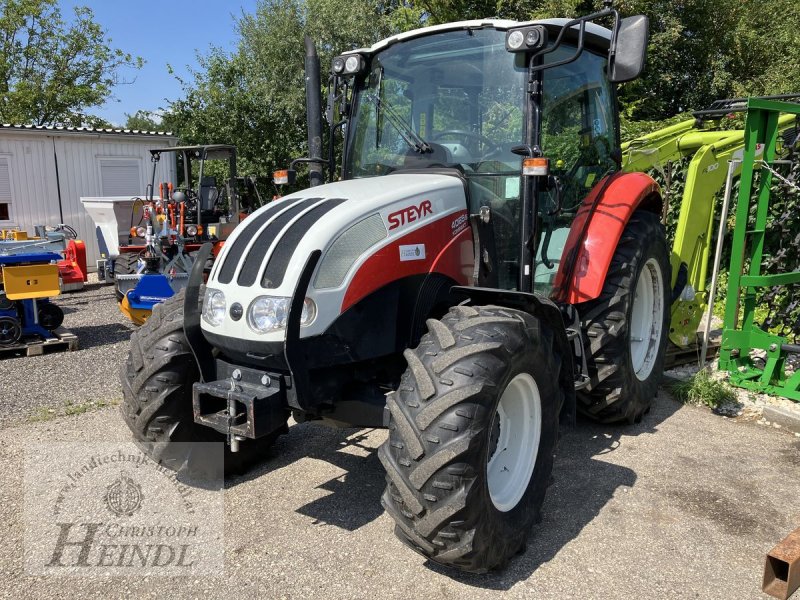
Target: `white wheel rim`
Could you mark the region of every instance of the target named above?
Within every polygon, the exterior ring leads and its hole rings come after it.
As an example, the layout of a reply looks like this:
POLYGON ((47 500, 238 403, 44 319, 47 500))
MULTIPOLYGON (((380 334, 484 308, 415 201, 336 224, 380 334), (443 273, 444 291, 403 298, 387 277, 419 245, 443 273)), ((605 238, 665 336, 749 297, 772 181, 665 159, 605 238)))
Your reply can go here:
POLYGON ((657 357, 661 339, 663 326, 664 296, 664 283, 661 270, 655 258, 650 258, 645 264, 640 273, 635 289, 629 330, 630 334, 630 351, 633 369, 637 378, 641 381, 646 380, 651 373, 657 357))
POLYGON ((514 377, 504 391, 500 399, 490 432, 499 427, 497 443, 487 461, 487 474, 488 486, 492 502, 497 509, 503 512, 509 511, 517 505, 527 489, 534 470, 541 436, 542 420, 541 399, 538 387, 532 376, 526 373, 521 373, 514 377))

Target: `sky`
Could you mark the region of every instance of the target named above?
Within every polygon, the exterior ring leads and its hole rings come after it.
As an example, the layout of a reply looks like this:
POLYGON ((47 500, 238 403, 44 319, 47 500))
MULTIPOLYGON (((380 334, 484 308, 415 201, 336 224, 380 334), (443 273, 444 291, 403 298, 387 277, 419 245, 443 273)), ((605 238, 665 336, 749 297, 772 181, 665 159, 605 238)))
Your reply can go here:
POLYGON ((132 114, 139 110, 157 110, 180 96, 181 88, 175 77, 169 74, 167 64, 171 64, 177 75, 188 75, 190 67, 197 67, 196 53, 206 54, 212 46, 230 50, 235 49, 237 37, 235 26, 236 19, 241 13, 253 13, 258 0, 213 1, 201 0, 58 0, 65 21, 72 19, 74 6, 88 6, 93 10, 96 21, 105 29, 113 47, 143 58, 147 62, 141 70, 129 69, 120 71, 121 80, 133 82, 115 87, 113 97, 102 106, 88 110, 118 126, 125 125, 126 113, 132 114))

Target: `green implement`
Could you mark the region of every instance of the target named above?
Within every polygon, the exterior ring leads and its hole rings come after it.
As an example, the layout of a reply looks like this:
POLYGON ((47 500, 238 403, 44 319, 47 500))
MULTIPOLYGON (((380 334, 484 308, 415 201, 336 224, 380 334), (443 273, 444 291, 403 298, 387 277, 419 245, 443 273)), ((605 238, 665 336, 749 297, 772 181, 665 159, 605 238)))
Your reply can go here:
MULTIPOLYGON (((726 302, 722 343, 720 354, 719 367, 729 371, 731 383, 746 389, 783 396, 800 402, 800 370, 788 375, 785 369, 786 357, 791 353, 800 353, 800 346, 788 343, 784 337, 764 331, 755 323, 756 291, 760 288, 800 283, 800 271, 777 274, 761 274, 771 186, 775 169, 775 161, 780 151, 782 125, 787 117, 796 119, 800 114, 800 104, 753 98, 748 101, 739 194, 736 212, 736 225, 733 235, 729 277, 729 290, 726 302), (765 353, 762 367, 754 358, 752 350, 759 350, 765 353), (755 201, 755 221, 752 229, 748 229, 748 219, 755 201), (740 307, 742 317, 739 323, 740 307)), ((799 192, 800 187, 792 184, 799 192)))

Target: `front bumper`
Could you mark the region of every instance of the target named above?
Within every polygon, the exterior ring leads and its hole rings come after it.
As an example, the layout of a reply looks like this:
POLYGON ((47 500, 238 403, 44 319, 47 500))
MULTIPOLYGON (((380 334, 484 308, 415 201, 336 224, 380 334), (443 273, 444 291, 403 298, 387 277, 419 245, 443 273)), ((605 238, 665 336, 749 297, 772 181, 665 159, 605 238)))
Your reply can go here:
POLYGON ((198 382, 193 385, 193 413, 195 422, 213 429, 231 438, 243 438, 256 439, 271 433, 284 425, 288 415, 287 390, 291 384, 291 379, 285 375, 230 364, 218 359, 216 363, 217 380, 208 382, 198 382))

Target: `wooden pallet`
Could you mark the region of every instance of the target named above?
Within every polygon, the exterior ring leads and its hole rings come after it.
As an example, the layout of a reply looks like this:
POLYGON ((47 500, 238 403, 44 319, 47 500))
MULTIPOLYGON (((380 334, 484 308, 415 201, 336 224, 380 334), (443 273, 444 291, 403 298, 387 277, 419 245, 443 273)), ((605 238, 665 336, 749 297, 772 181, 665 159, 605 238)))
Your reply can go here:
POLYGON ((78 336, 60 327, 53 332, 56 337, 46 340, 33 336, 26 341, 24 340, 18 344, 8 346, 4 345, 0 346, 0 357, 5 356, 37 356, 53 352, 68 351, 73 351, 78 349, 78 336))
MULTIPOLYGON (((698 364, 701 352, 702 342, 698 340, 695 344, 682 348, 676 346, 669 342, 668 343, 665 356, 665 371, 675 367, 687 364, 698 364)), ((712 337, 709 341, 707 352, 706 361, 711 360, 717 357, 721 343, 721 338, 716 338, 712 337)))

